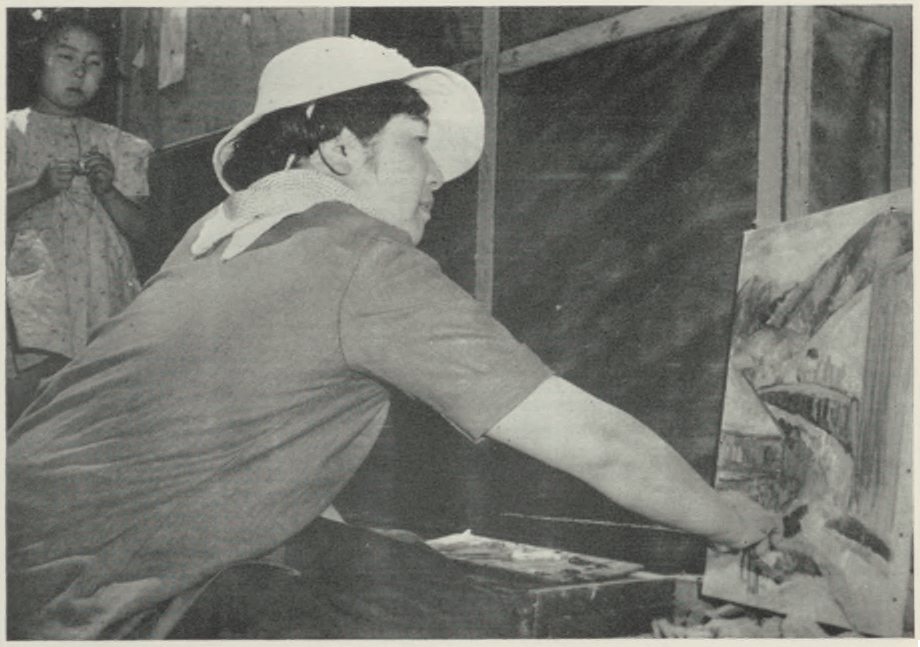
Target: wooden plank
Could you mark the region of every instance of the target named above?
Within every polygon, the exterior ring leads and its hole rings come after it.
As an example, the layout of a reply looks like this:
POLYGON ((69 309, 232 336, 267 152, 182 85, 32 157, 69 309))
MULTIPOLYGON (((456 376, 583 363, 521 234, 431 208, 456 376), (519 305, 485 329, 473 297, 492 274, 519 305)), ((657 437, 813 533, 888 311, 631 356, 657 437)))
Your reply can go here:
MULTIPOLYGON (((678 7, 647 7, 638 9, 582 26, 501 52, 498 61, 498 74, 504 74, 520 71, 540 64, 557 60, 604 45, 623 41, 665 29, 695 22, 737 8, 730 6, 682 6, 678 7)), ((475 58, 456 65, 452 68, 474 80, 482 71, 481 58, 475 58)))
POLYGON ((895 521, 894 502, 904 479, 909 477, 911 455, 902 456, 903 436, 910 433, 912 412, 911 390, 906 387, 912 380, 912 335, 910 255, 908 254, 886 268, 873 284, 860 416, 859 433, 855 443, 854 511, 867 526, 879 530, 889 528, 895 521))
MULTIPOLYGON (((890 541, 892 548, 891 570, 901 576, 893 576, 889 582, 891 587, 889 594, 893 605, 904 610, 903 615, 905 629, 910 628, 909 635, 913 635, 914 608, 913 603, 913 553, 914 529, 913 468, 914 390, 913 369, 914 360, 913 347, 913 266, 911 252, 909 269, 899 279, 909 284, 910 299, 907 305, 908 322, 905 327, 911 344, 903 350, 895 370, 902 373, 894 379, 905 380, 905 388, 897 395, 906 400, 891 402, 901 420, 893 419, 894 424, 901 424, 908 433, 902 433, 899 455, 908 459, 899 465, 899 479, 894 509, 895 513, 894 533, 890 541)), ((891 619, 891 625, 895 624, 897 620, 891 619)))
POLYGON ((763 10, 762 63, 760 97, 760 117, 758 147, 758 168, 756 226, 763 227, 780 223, 783 218, 783 177, 785 141, 785 105, 788 59, 788 32, 789 6, 764 6, 763 10))
POLYGON ((484 150, 478 166, 479 180, 477 200, 476 242, 475 264, 476 270, 475 297, 491 311, 493 297, 494 261, 494 229, 497 141, 498 95, 499 78, 497 68, 500 34, 499 7, 483 7, 482 52, 483 50, 480 90, 485 110, 485 133, 484 150))
POLYGON ((890 186, 891 190, 897 190, 911 186, 911 135, 912 113, 911 108, 912 86, 912 30, 911 7, 907 6, 905 19, 894 21, 892 25, 892 87, 890 123, 890 153, 891 157, 890 186))
POLYGON ((673 574, 683 572, 702 572, 705 549, 705 539, 689 533, 649 525, 609 522, 602 520, 583 520, 509 513, 481 517, 472 530, 478 534, 525 543, 534 542, 537 537, 540 545, 618 560, 644 564, 645 570, 663 574, 673 574))
POLYGON ((886 267, 873 284, 862 405, 864 415, 860 427, 860 435, 856 448, 853 515, 872 531, 879 533, 890 549, 888 576, 879 586, 884 594, 864 602, 866 613, 875 622, 874 633, 887 636, 900 635, 907 598, 911 556, 912 528, 913 335, 912 304, 912 254, 906 254, 886 267))
POLYGON ((784 220, 805 216, 810 213, 809 202, 810 174, 812 86, 814 43, 813 25, 814 21, 814 8, 809 6, 795 6, 790 8, 789 36, 788 97, 786 140, 785 207, 784 220))
POLYGON ((127 10, 123 9, 119 11, 119 17, 118 74, 116 102, 116 125, 120 128, 125 129, 125 117, 127 92, 126 81, 128 77, 128 68, 131 62, 126 60, 129 56, 128 52, 132 49, 131 44, 135 40, 129 32, 129 16, 127 10))
POLYGON ((143 93, 147 103, 151 121, 148 134, 148 140, 154 148, 159 148, 164 144, 162 111, 158 87, 160 41, 159 36, 162 26, 163 8, 149 9, 147 28, 144 35, 145 39, 146 64, 144 70, 143 93))
POLYGON ((675 583, 674 578, 660 579, 630 579, 592 584, 535 589, 527 593, 531 603, 520 621, 520 636, 528 638, 608 638, 636 636, 649 631, 653 619, 670 616, 674 613, 675 583))
MULTIPOLYGON (((310 6, 269 8, 253 6, 249 7, 193 7, 189 12, 188 21, 190 52, 183 82, 158 91, 147 81, 142 82, 144 102, 135 106, 136 111, 159 110, 157 147, 228 127, 251 112, 260 76, 265 64, 282 50, 308 39, 329 35, 334 27, 335 19, 332 8, 310 6)), ((148 46, 147 66, 139 72, 141 77, 155 72, 157 53, 148 46)), ((158 34, 158 25, 152 24, 150 28, 153 34, 158 34)), ((152 45, 158 45, 158 38, 154 38, 152 45)), ((159 10, 149 10, 156 16, 159 10)))
POLYGON ((330 34, 336 36, 347 36, 350 32, 350 7, 333 7, 332 28, 330 34))

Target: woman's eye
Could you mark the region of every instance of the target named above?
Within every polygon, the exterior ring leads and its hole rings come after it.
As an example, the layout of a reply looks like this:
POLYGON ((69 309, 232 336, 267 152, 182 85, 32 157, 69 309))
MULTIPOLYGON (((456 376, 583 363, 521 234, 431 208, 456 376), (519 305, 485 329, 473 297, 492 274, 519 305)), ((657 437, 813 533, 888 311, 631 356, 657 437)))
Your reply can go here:
POLYGON ((85 62, 87 65, 95 67, 101 67, 102 65, 102 61, 98 60, 89 60, 85 62))
POLYGON ((73 55, 69 54, 59 54, 58 53, 57 58, 67 61, 71 61, 75 59, 74 58, 73 55))

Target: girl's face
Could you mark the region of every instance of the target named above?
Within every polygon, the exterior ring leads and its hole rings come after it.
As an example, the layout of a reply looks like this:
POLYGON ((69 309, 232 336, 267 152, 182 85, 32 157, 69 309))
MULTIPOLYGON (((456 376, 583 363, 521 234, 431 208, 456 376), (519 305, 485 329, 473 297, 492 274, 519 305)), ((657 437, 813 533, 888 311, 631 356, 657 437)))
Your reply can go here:
POLYGON ((99 90, 105 72, 102 43, 98 37, 78 27, 70 27, 60 31, 42 50, 43 71, 39 84, 39 92, 35 107, 39 111, 51 114, 70 116, 78 114, 95 96, 99 90))

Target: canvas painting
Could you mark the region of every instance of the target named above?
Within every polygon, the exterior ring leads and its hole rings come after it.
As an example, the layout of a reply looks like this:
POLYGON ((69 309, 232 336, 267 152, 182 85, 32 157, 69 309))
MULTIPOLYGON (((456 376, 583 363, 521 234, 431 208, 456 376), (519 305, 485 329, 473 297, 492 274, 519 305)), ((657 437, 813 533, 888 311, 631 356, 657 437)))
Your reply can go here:
POLYGON ((909 197, 892 194, 746 233, 742 252, 718 454, 716 488, 742 491, 783 516, 782 538, 777 534, 773 550, 738 554, 708 553, 702 594, 781 613, 803 615, 822 623, 877 635, 900 635, 909 573, 911 533, 912 311, 912 222, 909 197))

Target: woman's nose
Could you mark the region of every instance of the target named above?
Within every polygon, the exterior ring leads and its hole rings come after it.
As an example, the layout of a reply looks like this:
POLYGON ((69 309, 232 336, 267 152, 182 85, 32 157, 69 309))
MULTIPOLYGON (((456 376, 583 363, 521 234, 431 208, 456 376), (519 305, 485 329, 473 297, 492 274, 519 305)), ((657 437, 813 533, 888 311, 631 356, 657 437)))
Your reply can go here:
POLYGON ((87 67, 85 63, 78 63, 74 69, 74 73, 77 77, 82 78, 86 75, 87 67))
POLYGON ((431 154, 426 151, 428 158, 428 181, 432 186, 433 190, 439 189, 444 183, 444 179, 443 174, 431 154))

